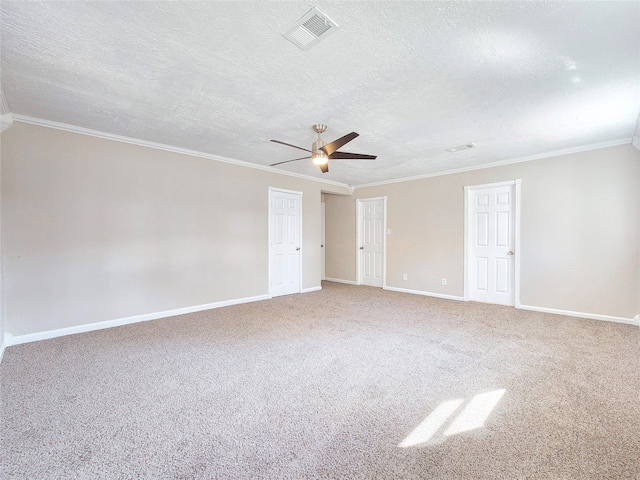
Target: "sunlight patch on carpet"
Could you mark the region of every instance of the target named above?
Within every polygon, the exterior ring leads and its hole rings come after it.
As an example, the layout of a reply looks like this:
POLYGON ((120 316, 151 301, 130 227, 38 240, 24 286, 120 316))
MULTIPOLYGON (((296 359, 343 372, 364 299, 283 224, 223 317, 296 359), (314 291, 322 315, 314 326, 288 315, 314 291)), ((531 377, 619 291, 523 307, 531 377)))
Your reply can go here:
POLYGON ((463 403, 464 399, 457 399, 448 401, 442 403, 422 422, 400 443, 399 447, 405 448, 421 444, 429 441, 447 420, 463 403))
POLYGON ((457 416, 449 427, 443 434, 449 436, 482 427, 487 419, 502 397, 505 392, 504 388, 486 393, 477 395, 471 400, 461 413, 457 416))
POLYGON ((504 388, 493 391, 476 395, 471 399, 458 415, 454 415, 464 403, 464 399, 458 399, 446 401, 437 406, 430 415, 424 419, 398 446, 403 449, 428 443, 432 440, 442 440, 446 437, 483 427, 486 421, 505 393, 504 388), (435 436, 441 431, 447 420, 451 420, 446 430, 439 437, 435 436))

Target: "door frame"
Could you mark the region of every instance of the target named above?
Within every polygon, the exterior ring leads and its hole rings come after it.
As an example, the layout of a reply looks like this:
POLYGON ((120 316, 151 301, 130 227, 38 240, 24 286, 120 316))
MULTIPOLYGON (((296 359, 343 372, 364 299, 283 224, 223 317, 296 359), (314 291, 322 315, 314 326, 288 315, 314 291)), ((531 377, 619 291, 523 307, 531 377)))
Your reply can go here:
POLYGON ((513 224, 514 232, 514 247, 515 251, 513 283, 514 303, 514 308, 520 308, 520 286, 521 266, 520 243, 520 216, 521 194, 521 179, 515 179, 513 180, 480 185, 464 186, 464 294, 463 298, 465 302, 470 300, 470 283, 469 279, 470 247, 471 243, 468 237, 473 209, 470 203, 472 198, 470 194, 471 191, 489 188, 505 186, 514 186, 514 220, 513 224))
POLYGON ((361 239, 362 231, 361 227, 362 213, 362 202, 376 200, 383 200, 383 238, 382 279, 382 289, 386 289, 387 284, 386 283, 387 259, 386 251, 387 247, 387 196, 357 199, 356 200, 356 243, 355 247, 356 257, 356 284, 361 286, 361 260, 359 248, 361 244, 361 239))
POLYGON ((326 203, 321 201, 321 243, 321 281, 326 279, 326 203))
POLYGON ((268 297, 269 299, 273 298, 272 291, 272 276, 273 272, 272 257, 272 206, 273 192, 278 192, 298 195, 300 200, 300 216, 298 224, 298 232, 300 245, 299 258, 299 276, 298 293, 302 293, 303 277, 302 263, 303 251, 302 231, 303 211, 302 205, 303 192, 274 187, 268 187, 268 242, 268 277, 267 281, 268 285, 268 297))

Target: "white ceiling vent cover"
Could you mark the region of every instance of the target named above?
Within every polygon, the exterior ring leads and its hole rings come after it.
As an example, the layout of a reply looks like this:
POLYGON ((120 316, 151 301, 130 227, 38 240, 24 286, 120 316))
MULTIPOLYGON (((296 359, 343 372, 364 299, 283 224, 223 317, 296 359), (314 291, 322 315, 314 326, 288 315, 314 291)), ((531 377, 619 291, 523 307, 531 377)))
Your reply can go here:
POLYGON ((316 8, 313 8, 293 24, 282 35, 303 50, 307 50, 329 35, 338 28, 338 25, 334 22, 325 14, 316 8))
POLYGON ((444 149, 449 152, 456 152, 465 150, 477 147, 474 143, 471 143, 467 144, 461 145, 453 147, 444 149))

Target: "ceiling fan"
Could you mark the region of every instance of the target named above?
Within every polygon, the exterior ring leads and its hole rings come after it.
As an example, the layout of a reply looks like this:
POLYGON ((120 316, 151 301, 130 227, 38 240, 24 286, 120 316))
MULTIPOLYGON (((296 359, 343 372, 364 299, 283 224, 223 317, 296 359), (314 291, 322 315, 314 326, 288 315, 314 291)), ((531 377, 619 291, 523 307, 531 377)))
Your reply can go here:
POLYGON ((321 134, 325 132, 327 128, 327 124, 314 124, 312 128, 318 135, 318 139, 313 144, 311 150, 300 147, 277 140, 270 140, 272 142, 288 146, 308 152, 312 155, 276 163, 270 166, 274 166, 295 161, 311 158, 314 164, 318 166, 323 173, 328 173, 328 161, 341 159, 350 160, 373 160, 377 158, 376 156, 336 151, 342 146, 359 136, 359 134, 352 132, 328 144, 321 138, 321 134))

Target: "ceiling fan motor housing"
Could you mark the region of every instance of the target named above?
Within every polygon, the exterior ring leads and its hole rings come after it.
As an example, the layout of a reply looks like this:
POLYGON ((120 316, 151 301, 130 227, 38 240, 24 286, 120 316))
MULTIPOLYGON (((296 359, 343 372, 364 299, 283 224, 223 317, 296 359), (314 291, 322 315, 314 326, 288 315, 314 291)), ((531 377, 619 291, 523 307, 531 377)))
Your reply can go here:
POLYGON ((313 142, 312 149, 312 160, 314 164, 319 165, 325 165, 328 161, 328 156, 326 152, 322 149, 327 143, 321 138, 321 134, 326 131, 327 125, 325 124, 313 124, 313 130, 318 133, 318 139, 313 142))

